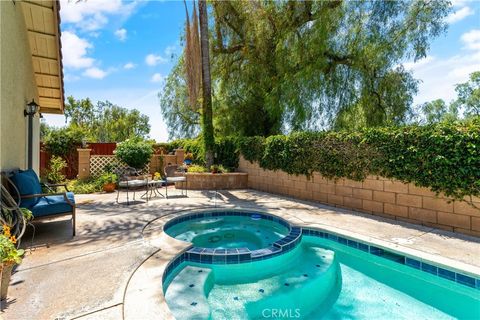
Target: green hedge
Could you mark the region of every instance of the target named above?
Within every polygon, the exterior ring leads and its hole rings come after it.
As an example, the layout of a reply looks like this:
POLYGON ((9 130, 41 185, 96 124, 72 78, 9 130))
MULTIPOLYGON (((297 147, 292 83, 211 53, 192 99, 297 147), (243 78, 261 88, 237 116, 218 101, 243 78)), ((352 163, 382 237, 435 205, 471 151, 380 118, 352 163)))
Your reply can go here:
MULTIPOLYGON (((309 176, 315 171, 330 179, 347 178, 358 181, 363 180, 369 174, 378 175, 429 188, 435 192, 443 192, 448 196, 459 199, 469 195, 480 196, 480 116, 466 121, 440 123, 433 125, 376 128, 353 132, 304 132, 266 137, 217 138, 215 148, 215 163, 233 169, 237 167, 240 152, 248 161, 259 163, 262 168, 273 170, 282 170, 291 174, 300 174, 309 176)), ((194 163, 204 165, 203 144, 200 139, 182 139, 170 143, 173 148, 183 147, 194 155, 194 163)))
POLYGON ((367 129, 359 132, 318 132, 296 133, 286 136, 271 136, 267 138, 241 138, 236 145, 247 160, 258 162, 262 168, 273 170, 282 170, 288 173, 310 175, 315 171, 326 177, 334 179, 343 177, 360 181, 370 174, 391 178, 429 188, 435 192, 443 192, 448 196, 459 199, 469 195, 480 196, 480 117, 468 121, 444 123, 425 126, 410 126, 367 129))

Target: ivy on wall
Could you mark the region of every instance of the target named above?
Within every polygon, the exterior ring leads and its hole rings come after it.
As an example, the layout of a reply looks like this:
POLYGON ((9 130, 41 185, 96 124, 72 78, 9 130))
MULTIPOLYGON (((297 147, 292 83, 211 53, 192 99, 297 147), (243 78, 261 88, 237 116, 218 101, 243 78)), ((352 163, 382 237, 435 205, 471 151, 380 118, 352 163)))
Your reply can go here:
MULTIPOLYGON (((281 170, 291 174, 300 174, 310 176, 313 172, 317 172, 330 179, 347 178, 361 182, 369 175, 378 175, 429 188, 435 192, 443 192, 447 196, 459 199, 469 196, 480 196, 480 116, 469 120, 421 126, 416 125, 399 127, 372 128, 354 132, 341 131, 317 132, 299 132, 288 135, 276 135, 268 137, 243 137, 239 138, 227 137, 216 140, 215 151, 215 162, 230 168, 237 168, 240 153, 246 160, 259 163, 262 168, 272 170, 281 170)), ((175 147, 183 147, 194 154, 195 162, 200 164, 204 163, 201 139, 185 139, 172 142, 175 147)))
POLYGON ((468 121, 444 123, 425 126, 409 126, 366 129, 358 132, 320 132, 296 133, 286 136, 271 136, 267 138, 244 138, 238 143, 239 149, 246 159, 252 162, 257 161, 263 169, 282 170, 288 173, 310 175, 316 171, 330 179, 345 178, 360 181, 370 174, 396 179, 408 183, 413 183, 418 186, 430 188, 433 192, 441 192, 450 197, 461 199, 467 196, 480 196, 480 117, 468 121))

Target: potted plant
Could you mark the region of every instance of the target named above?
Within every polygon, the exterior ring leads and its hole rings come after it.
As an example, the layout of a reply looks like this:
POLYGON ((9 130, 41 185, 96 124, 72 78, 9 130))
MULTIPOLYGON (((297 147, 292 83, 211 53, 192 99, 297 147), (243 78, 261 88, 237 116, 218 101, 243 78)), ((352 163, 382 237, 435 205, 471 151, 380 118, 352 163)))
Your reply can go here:
POLYGON ((2 208, 0 218, 2 231, 0 234, 0 262, 1 260, 0 271, 1 275, 0 282, 0 300, 4 300, 7 296, 8 292, 8 287, 10 282, 12 271, 14 266, 21 263, 24 250, 16 247, 23 234, 25 224, 34 217, 33 216, 30 210, 23 208, 12 210, 2 208))
POLYGON ((108 193, 114 192, 116 187, 117 179, 117 175, 113 173, 105 172, 98 178, 99 182, 102 186, 103 190, 108 193))
POLYGON ((193 154, 189 152, 188 154, 187 152, 184 158, 184 164, 187 165, 191 165, 193 161, 193 154))
POLYGON ((219 169, 218 165, 212 165, 210 168, 211 173, 214 174, 218 173, 219 172, 218 168, 219 169))
POLYGON ((135 169, 139 170, 143 170, 150 161, 153 153, 153 149, 151 143, 142 140, 136 139, 128 139, 116 145, 115 156, 122 162, 135 169))

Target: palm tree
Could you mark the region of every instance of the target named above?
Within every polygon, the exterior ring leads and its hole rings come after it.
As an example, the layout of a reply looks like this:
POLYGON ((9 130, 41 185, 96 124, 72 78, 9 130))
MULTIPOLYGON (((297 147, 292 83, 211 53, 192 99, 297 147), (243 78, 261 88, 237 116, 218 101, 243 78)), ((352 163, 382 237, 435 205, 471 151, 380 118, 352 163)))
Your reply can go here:
POLYGON ((202 124, 205 152, 205 158, 207 167, 210 167, 214 161, 214 147, 213 116, 212 108, 211 85, 210 65, 209 56, 208 18, 206 0, 199 0, 198 4, 199 8, 200 34, 201 59, 202 71, 202 124))

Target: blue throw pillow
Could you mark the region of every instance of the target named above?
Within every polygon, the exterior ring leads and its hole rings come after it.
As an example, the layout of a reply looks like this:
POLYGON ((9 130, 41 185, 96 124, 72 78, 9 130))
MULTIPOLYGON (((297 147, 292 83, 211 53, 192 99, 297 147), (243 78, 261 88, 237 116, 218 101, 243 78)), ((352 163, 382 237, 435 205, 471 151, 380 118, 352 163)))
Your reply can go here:
MULTIPOLYGON (((37 174, 32 170, 30 169, 25 171, 20 171, 12 176, 12 180, 15 185, 19 191, 21 196, 27 195, 38 194, 42 193, 42 189, 37 174)), ((36 198, 22 199, 20 206, 26 208, 30 208, 34 206, 39 200, 39 198, 35 197, 36 198)))

